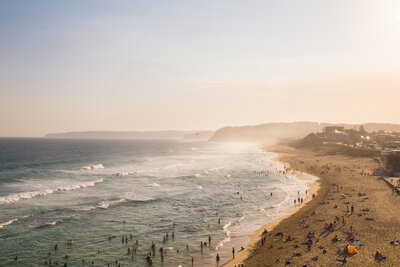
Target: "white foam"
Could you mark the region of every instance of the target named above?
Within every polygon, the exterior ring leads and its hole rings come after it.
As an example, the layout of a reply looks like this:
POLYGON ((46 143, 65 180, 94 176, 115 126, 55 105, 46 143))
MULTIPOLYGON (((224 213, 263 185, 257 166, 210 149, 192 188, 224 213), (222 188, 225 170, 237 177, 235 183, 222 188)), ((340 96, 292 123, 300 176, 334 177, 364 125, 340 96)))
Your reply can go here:
POLYGON ((102 182, 104 181, 101 178, 94 181, 90 181, 79 183, 80 184, 61 185, 56 188, 52 189, 53 188, 44 189, 36 191, 24 192, 12 194, 2 197, 0 197, 0 205, 5 204, 16 202, 20 200, 24 200, 29 199, 40 196, 44 196, 50 194, 51 194, 57 191, 70 191, 83 188, 90 187, 102 182))
POLYGON ((222 248, 225 243, 230 242, 230 237, 229 236, 227 237, 219 243, 215 249, 215 250, 219 250, 217 249, 222 248))
POLYGON ((134 172, 120 172, 113 174, 114 176, 123 177, 128 176, 136 173, 134 172))
POLYGON ((127 200, 124 199, 118 199, 120 200, 110 201, 103 201, 96 207, 99 208, 104 209, 108 209, 110 207, 118 204, 123 203, 127 200))
POLYGON ((229 222, 229 223, 224 225, 223 228, 225 231, 231 224, 231 222, 229 222))
POLYGON ((157 183, 150 183, 152 184, 148 184, 148 186, 153 187, 158 187, 161 185, 157 183))
POLYGON ((0 223, 0 229, 4 228, 4 227, 9 225, 17 221, 19 219, 12 219, 14 220, 10 220, 4 223, 0 223))
POLYGON ((104 166, 101 164, 96 164, 94 165, 82 166, 81 169, 84 170, 93 170, 100 169, 104 169, 104 166))

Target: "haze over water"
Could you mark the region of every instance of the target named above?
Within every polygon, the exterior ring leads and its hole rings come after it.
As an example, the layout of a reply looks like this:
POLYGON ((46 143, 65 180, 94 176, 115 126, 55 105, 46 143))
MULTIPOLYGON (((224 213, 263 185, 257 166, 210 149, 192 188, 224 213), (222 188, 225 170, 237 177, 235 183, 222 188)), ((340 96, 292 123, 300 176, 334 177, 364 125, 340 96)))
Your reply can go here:
POLYGON ((9 266, 37 266, 50 259, 64 263, 63 255, 69 254, 68 264, 75 266, 84 259, 95 262, 95 266, 103 266, 118 259, 124 266, 133 262, 135 266, 146 266, 145 256, 151 249, 151 241, 158 243, 153 266, 162 266, 158 249, 162 246, 169 249, 164 258, 164 266, 189 266, 192 255, 199 266, 209 266, 215 264, 215 256, 218 251, 224 261, 230 258, 232 245, 238 249, 247 244, 249 235, 260 226, 280 216, 291 207, 293 198, 297 197, 297 191, 306 189, 306 182, 289 175, 285 176, 278 173, 282 166, 270 160, 273 154, 263 152, 256 146, 248 144, 231 144, 204 142, 71 140, 25 139, 0 139, 0 263, 9 266), (138 239, 138 252, 133 261, 127 253, 127 247, 135 246, 138 239), (131 233, 135 236, 127 245, 121 243, 121 237, 131 233), (200 241, 208 241, 208 235, 212 236, 211 246, 200 250, 200 241), (163 236, 168 231, 170 236, 169 241, 163 244, 163 236), (171 239, 172 227, 175 222, 175 238, 171 239), (67 246, 67 239, 74 240, 74 246, 67 246), (109 234, 117 236, 110 241, 106 238, 109 234), (54 252, 56 242, 60 247, 59 251, 54 252), (13 259, 16 255, 20 258, 16 263, 13 259), (189 252, 185 247, 189 243, 189 252))

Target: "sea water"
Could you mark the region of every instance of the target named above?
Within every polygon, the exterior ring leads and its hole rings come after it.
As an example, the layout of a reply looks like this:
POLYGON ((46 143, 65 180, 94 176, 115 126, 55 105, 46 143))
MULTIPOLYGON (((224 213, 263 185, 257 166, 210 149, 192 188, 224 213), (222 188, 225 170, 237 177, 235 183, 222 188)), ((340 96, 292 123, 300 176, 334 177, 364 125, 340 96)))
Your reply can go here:
POLYGON ((272 160, 274 153, 263 152, 257 145, 207 142, 102 140, 5 139, 0 139, 0 266, 44 266, 44 261, 57 260, 61 266, 65 261, 70 266, 95 266, 115 266, 116 259, 123 266, 148 266, 145 260, 153 242, 158 243, 152 266, 191 266, 192 256, 196 266, 216 266, 215 255, 219 254, 223 263, 230 259, 233 246, 237 251, 249 241, 249 236, 259 227, 284 215, 292 207, 299 190, 304 198, 309 181, 301 180, 292 175, 284 174, 282 165, 272 160), (128 254, 128 247, 138 247, 137 254, 128 254), (163 246, 166 252, 162 262, 159 251, 163 246), (121 242, 122 236, 128 236, 128 245, 121 242), (164 244, 163 236, 169 232, 169 238, 164 244), (207 242, 207 246, 200 248, 200 241, 207 242), (67 240, 73 240, 73 246, 67 246, 67 240), (108 235, 117 236, 110 241, 108 235), (209 234, 213 240, 208 244, 209 234), (55 243, 60 247, 54 251, 55 243), (81 263, 84 258, 89 263, 81 263))

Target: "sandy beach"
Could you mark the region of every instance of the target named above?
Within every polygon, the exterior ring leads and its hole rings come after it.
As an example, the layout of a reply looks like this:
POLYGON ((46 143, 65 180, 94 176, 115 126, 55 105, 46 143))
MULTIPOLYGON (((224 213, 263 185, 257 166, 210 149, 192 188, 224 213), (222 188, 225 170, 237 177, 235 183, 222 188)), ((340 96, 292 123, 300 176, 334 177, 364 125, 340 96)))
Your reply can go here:
POLYGON ((400 223, 398 219, 400 212, 397 195, 392 194, 391 188, 377 176, 373 176, 373 170, 378 167, 378 162, 371 158, 358 158, 339 155, 329 155, 323 151, 299 150, 285 146, 266 147, 266 151, 271 151, 279 154, 278 160, 287 163, 294 170, 311 174, 320 178, 312 187, 310 194, 317 193, 315 199, 308 198, 301 207, 291 210, 289 215, 272 224, 267 224, 254 233, 248 246, 224 266, 237 266, 242 263, 246 266, 283 266, 287 265, 298 266, 306 265, 313 266, 339 266, 345 264, 349 266, 399 266, 400 260, 398 253, 399 248, 396 243, 390 242, 398 239, 397 234, 400 230, 400 223), (357 254, 348 254, 344 252, 348 244, 357 250, 357 254), (378 250, 384 258, 377 260, 374 256, 378 250), (263 234, 264 229, 268 230, 268 234, 263 234), (261 245, 261 239, 264 239, 264 245, 261 245))

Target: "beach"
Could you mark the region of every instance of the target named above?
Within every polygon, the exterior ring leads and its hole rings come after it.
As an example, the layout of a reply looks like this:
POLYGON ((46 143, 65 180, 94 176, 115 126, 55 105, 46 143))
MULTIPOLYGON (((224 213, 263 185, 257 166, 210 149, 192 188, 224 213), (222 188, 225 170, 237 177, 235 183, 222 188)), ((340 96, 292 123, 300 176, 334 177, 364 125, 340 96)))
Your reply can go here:
POLYGON ((400 261, 397 242, 389 242, 397 240, 396 234, 400 229, 400 224, 397 219, 400 211, 398 204, 398 196, 392 193, 392 189, 377 176, 373 176, 373 172, 378 166, 378 162, 371 158, 363 158, 349 157, 342 155, 331 155, 322 151, 300 150, 283 145, 265 148, 266 151, 274 152, 279 155, 278 160, 287 163, 290 168, 299 172, 304 172, 321 178, 311 187, 316 193, 315 199, 309 198, 302 207, 290 211, 290 216, 286 216, 272 224, 267 224, 254 233, 249 244, 244 251, 238 253, 233 260, 223 266, 233 266, 241 264, 245 266, 282 266, 289 264, 296 266, 308 265, 313 266, 339 266, 345 264, 349 266, 398 266, 400 261), (347 254, 343 252, 348 244, 357 250, 357 254, 347 254), (375 255, 378 250, 382 256, 376 260, 375 255), (269 230, 267 234, 263 233, 265 229, 269 230), (260 239, 264 239, 263 246, 260 239))

